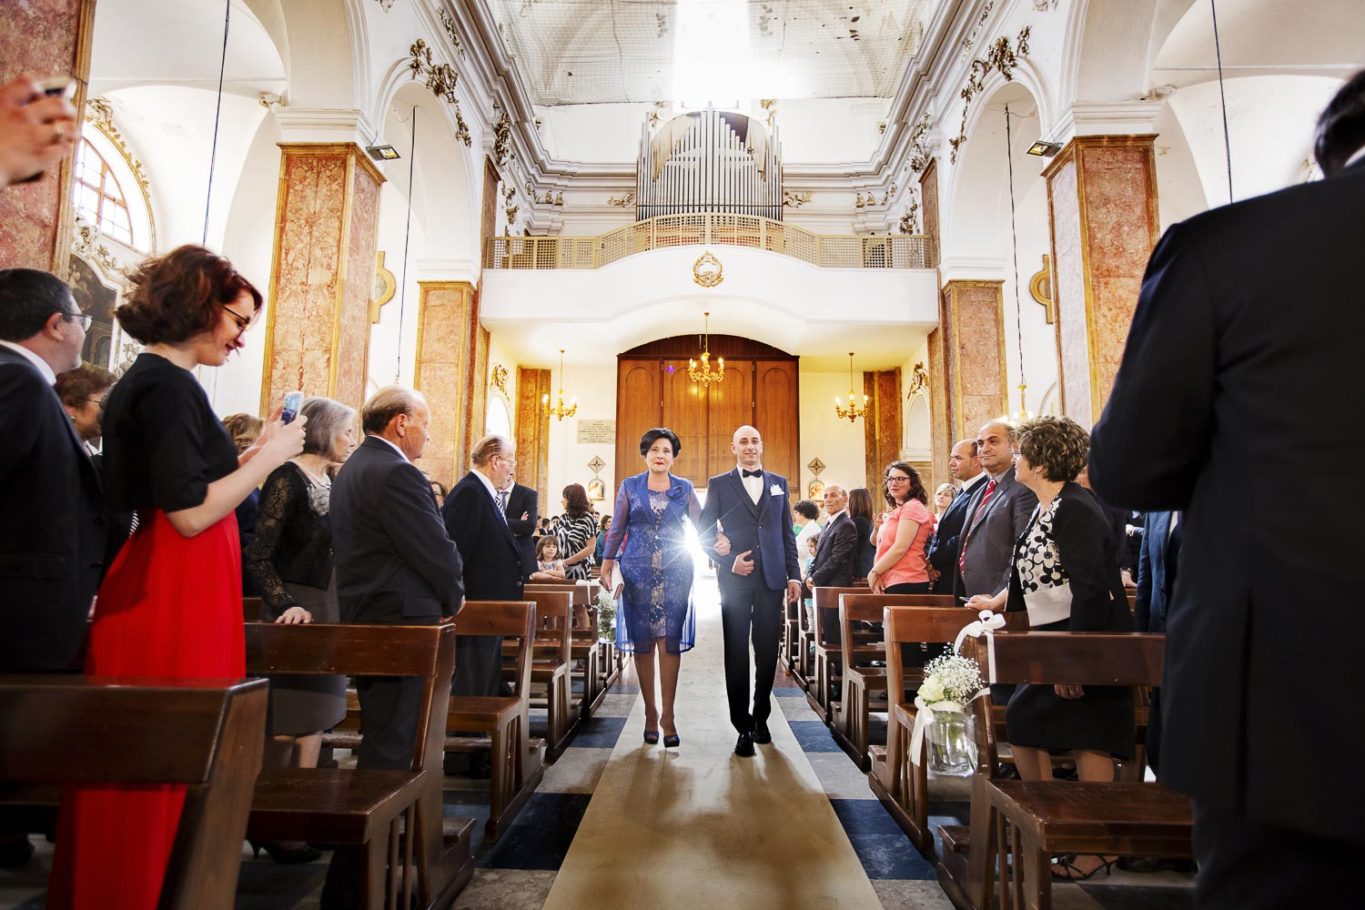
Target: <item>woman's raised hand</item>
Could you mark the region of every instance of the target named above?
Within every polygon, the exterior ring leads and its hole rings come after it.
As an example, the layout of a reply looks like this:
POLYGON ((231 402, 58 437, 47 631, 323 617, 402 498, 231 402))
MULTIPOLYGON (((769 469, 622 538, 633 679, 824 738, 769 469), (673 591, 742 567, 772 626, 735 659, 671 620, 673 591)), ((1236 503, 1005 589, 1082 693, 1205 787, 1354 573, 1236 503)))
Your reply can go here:
POLYGON ((297 415, 291 423, 284 423, 281 419, 282 409, 277 409, 264 429, 254 448, 268 459, 278 465, 303 452, 307 417, 301 414, 297 415))

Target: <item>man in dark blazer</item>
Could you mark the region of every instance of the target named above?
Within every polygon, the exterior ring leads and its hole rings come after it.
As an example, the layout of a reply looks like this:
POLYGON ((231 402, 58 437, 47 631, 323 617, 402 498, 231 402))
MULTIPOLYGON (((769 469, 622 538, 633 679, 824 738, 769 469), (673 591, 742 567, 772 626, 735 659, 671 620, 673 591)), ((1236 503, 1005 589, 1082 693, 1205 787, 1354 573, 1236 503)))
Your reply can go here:
MULTIPOLYGON (((1142 545, 1140 550, 1134 608, 1134 631, 1164 634, 1169 604, 1178 572, 1178 560, 1181 543, 1179 512, 1156 511, 1147 513, 1142 545)), ((1149 717, 1145 735, 1145 744, 1149 765, 1159 774, 1161 724, 1160 687, 1151 689, 1149 717)))
POLYGON ((700 543, 717 566, 723 625, 726 685, 731 722, 738 734, 735 755, 754 756, 754 743, 772 742, 766 721, 771 712, 771 691, 776 669, 784 599, 794 601, 801 597, 801 582, 786 478, 762 470, 763 441, 757 429, 745 425, 734 432, 731 445, 738 464, 733 471, 710 478, 700 522, 700 543), (749 700, 749 641, 753 638, 755 675, 751 710, 749 700), (718 531, 723 531, 730 544, 727 556, 714 551, 718 531))
MULTIPOLYGON (((466 597, 481 600, 521 600, 524 580, 522 555, 507 518, 498 505, 498 492, 506 488, 515 465, 513 444, 502 436, 490 435, 476 443, 471 456, 472 468, 449 493, 444 508, 445 528, 459 550, 464 566, 463 582, 466 597)), ((457 658, 453 692, 457 695, 487 696, 501 693, 501 640, 496 636, 461 636, 457 642, 457 658)))
POLYGON ((818 542, 816 556, 806 579, 806 587, 812 590, 816 587, 846 587, 850 585, 855 574, 856 528, 847 511, 848 495, 841 485, 831 484, 825 488, 823 497, 827 522, 818 542))
MULTIPOLYGON (((421 457, 428 435, 430 410, 418 392, 391 385, 377 392, 362 408, 363 441, 345 462, 333 484, 329 509, 341 619, 344 623, 418 625, 436 624, 457 614, 463 603, 461 557, 447 535, 428 480, 412 462, 421 457)), ((414 677, 363 677, 355 680, 361 711, 362 740, 356 767, 403 770, 411 767, 422 694, 421 679, 414 677)), ((320 899, 323 910, 359 907, 361 852, 348 848, 335 851, 320 899)))
POLYGON ((506 500, 504 511, 508 519, 508 523, 520 551, 523 580, 529 579, 530 575, 537 570, 534 533, 538 522, 538 495, 535 489, 515 482, 509 474, 510 488, 503 489, 506 500))
POLYGON ((1097 493, 1116 505, 1147 510, 1182 509, 1180 571, 1168 612, 1163 707, 1162 782, 1194 797, 1197 907, 1342 906, 1357 890, 1356 865, 1364 837, 1365 778, 1340 758, 1365 753, 1365 727, 1355 719, 1365 682, 1365 662, 1354 655, 1365 571, 1360 532, 1365 487, 1333 482, 1365 452, 1365 423, 1351 416, 1359 399, 1358 364, 1365 323, 1360 291, 1365 227, 1365 76, 1362 71, 1347 82, 1319 119, 1315 151, 1325 179, 1213 210, 1169 228, 1150 259, 1115 387, 1093 435, 1090 476, 1097 493))
MULTIPOLYGON (((344 464, 332 488, 330 512, 341 618, 345 623, 422 625, 435 624, 458 613, 463 601, 461 557, 447 536, 426 478, 412 461, 420 457, 426 442, 429 410, 420 394, 392 385, 380 391, 365 405, 361 416, 365 438, 344 464)), ((357 679, 363 737, 357 767, 398 769, 410 767, 421 692, 420 679, 357 679)))
POLYGON ((1018 446, 1015 427, 1002 422, 990 422, 980 429, 976 442, 979 460, 987 478, 972 495, 966 508, 957 563, 963 586, 958 593, 968 598, 978 595, 987 598, 997 597, 1008 588, 1015 543, 1024 530, 1037 504, 1036 495, 1016 480, 1012 458, 1018 446))
POLYGON ((80 659, 92 600, 113 551, 99 478, 53 387, 57 374, 79 367, 86 326, 66 284, 46 272, 26 269, 0 269, 0 491, 0 661, 0 672, 27 672, 69 669, 80 659))
POLYGON ((950 475, 961 485, 951 504, 938 521, 928 549, 928 561, 937 576, 934 582, 934 593, 952 594, 963 590, 957 566, 961 531, 966 519, 970 502, 977 489, 988 480, 982 470, 975 439, 960 440, 951 450, 949 462, 950 475))

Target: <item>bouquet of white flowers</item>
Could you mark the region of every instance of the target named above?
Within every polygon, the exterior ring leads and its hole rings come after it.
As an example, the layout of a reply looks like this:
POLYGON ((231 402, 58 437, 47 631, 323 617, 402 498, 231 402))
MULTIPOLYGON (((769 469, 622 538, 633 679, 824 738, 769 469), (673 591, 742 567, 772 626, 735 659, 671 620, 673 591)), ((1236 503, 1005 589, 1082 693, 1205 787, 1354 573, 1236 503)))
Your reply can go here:
POLYGON ((922 742, 927 729, 929 770, 937 775, 968 776, 975 770, 976 757, 971 718, 966 712, 967 706, 976 698, 987 693, 976 661, 959 655, 947 654, 933 660, 924 667, 924 677, 915 699, 917 713, 910 746, 910 758, 916 764, 920 763, 922 742))
POLYGON ((596 604, 599 614, 598 620, 600 640, 615 641, 615 624, 617 608, 616 601, 612 594, 604 588, 599 591, 596 598, 596 604))

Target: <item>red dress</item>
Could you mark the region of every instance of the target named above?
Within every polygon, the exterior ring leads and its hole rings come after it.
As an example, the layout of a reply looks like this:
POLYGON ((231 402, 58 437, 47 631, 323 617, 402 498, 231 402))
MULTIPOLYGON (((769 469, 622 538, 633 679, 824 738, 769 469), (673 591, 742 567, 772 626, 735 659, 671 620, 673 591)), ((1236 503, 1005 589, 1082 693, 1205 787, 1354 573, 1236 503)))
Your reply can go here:
MULTIPOLYGON (((245 675, 239 540, 235 515, 231 514, 190 539, 177 532, 165 514, 202 503, 209 484, 237 467, 233 447, 193 375, 154 355, 143 354, 112 392, 105 412, 105 479, 113 505, 138 507, 140 526, 116 557, 99 591, 86 666, 89 675, 238 679, 245 675)), ((71 787, 64 798, 48 907, 111 910, 153 910, 156 906, 185 795, 181 786, 71 787)), ((149 751, 169 745, 148 742, 149 751)))

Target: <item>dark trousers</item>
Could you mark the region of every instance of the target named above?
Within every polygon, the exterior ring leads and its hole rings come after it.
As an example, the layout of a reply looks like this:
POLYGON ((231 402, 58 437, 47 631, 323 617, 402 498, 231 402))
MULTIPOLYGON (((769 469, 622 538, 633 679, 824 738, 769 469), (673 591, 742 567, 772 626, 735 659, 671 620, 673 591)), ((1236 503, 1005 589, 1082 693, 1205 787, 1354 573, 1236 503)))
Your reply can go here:
POLYGON ((493 696, 505 694, 501 674, 502 640, 500 636, 460 636, 456 642, 456 666, 452 689, 453 695, 482 696, 493 696))
POLYGON ((1196 883, 1195 906, 1201 910, 1276 910, 1293 907, 1320 908, 1354 906, 1359 901, 1359 862, 1361 845, 1286 828, 1256 823, 1237 813, 1194 800, 1194 849, 1199 868, 1196 883))
POLYGON ((930 583, 926 582, 905 582, 885 587, 885 594, 925 594, 929 593, 930 583))
POLYGON ((771 712, 770 698, 778 658, 785 592, 766 589, 757 566, 752 575, 727 579, 721 593, 725 675, 731 723, 739 733, 751 732, 755 723, 765 723, 771 712), (749 699, 749 640, 753 645, 755 672, 751 710, 749 699))

